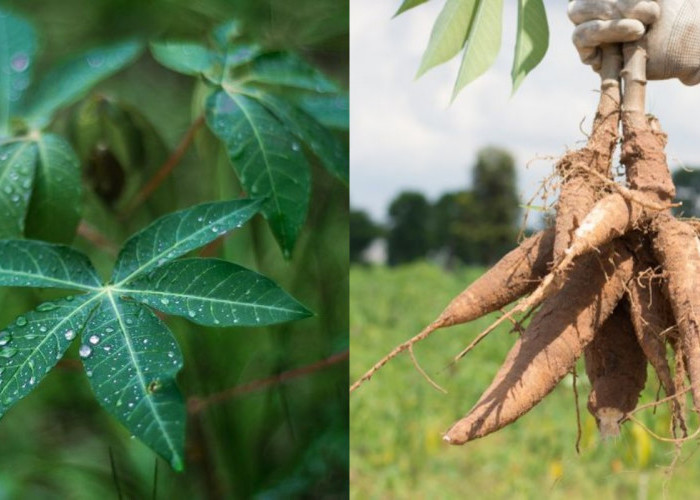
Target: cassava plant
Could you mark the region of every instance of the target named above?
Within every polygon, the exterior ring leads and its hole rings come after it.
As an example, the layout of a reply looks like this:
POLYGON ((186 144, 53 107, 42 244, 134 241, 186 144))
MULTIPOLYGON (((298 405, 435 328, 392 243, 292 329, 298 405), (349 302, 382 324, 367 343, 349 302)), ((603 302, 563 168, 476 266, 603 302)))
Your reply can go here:
POLYGON ((171 331, 152 310, 182 316, 200 325, 213 326, 261 326, 307 317, 310 313, 270 280, 250 270, 223 260, 199 258, 175 259, 241 226, 259 211, 261 202, 256 199, 203 204, 164 216, 127 240, 119 254, 110 280, 103 285, 86 256, 65 246, 30 240, 0 240, 0 286, 58 288, 81 293, 42 303, 32 311, 20 316, 0 333, 0 416, 31 391, 62 357, 73 341, 80 342, 79 353, 98 402, 140 439, 178 470, 184 467, 185 404, 174 380, 184 361, 171 331))
POLYGON ((576 361, 584 355, 587 373, 592 385, 588 405, 604 437, 618 434, 620 424, 632 416, 645 381, 647 362, 657 373, 673 415, 672 432, 677 441, 688 439, 684 401, 686 391, 691 393, 696 412, 700 411, 700 332, 696 315, 700 245, 693 222, 674 218, 670 210, 675 194, 664 151, 666 137, 655 118, 645 114, 646 54, 641 42, 604 48, 600 103, 591 134, 585 147, 568 153, 556 164, 562 183, 554 225, 522 243, 461 294, 420 334, 397 347, 351 386, 351 392, 368 379, 388 361, 437 329, 470 321, 520 300, 454 359, 459 360, 500 323, 520 312, 532 317, 490 385, 467 415, 445 432, 444 439, 451 444, 461 444, 496 431, 518 419, 551 392, 558 382, 574 369, 576 361), (626 169, 626 186, 612 181, 611 159, 616 146, 620 122, 622 126, 621 160, 626 169), (669 363, 666 344, 671 343, 675 360, 669 363))
POLYGON ((231 162, 242 185, 250 197, 264 200, 262 211, 285 256, 290 257, 298 235, 306 220, 311 190, 311 177, 307 152, 312 153, 329 172, 347 184, 349 179, 347 150, 342 142, 328 127, 347 129, 347 97, 337 84, 294 53, 266 50, 258 44, 244 41, 240 24, 232 21, 213 30, 209 45, 187 42, 165 41, 151 44, 151 53, 160 63, 177 72, 199 77, 205 86, 204 111, 208 127, 224 144, 231 162))

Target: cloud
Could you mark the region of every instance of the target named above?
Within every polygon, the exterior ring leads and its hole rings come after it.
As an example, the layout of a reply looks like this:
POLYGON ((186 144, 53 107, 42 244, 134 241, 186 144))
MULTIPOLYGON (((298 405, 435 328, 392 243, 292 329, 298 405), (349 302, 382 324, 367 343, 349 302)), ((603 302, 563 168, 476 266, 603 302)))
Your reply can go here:
MULTIPOLYGON (((518 165, 519 186, 523 199, 528 199, 552 169, 553 162, 539 161, 527 170, 524 164, 539 156, 559 156, 569 148, 578 147, 585 138, 580 128, 582 119, 584 130, 589 129, 597 101, 598 76, 580 62, 570 39, 572 27, 566 16, 566 2, 547 1, 550 29, 550 47, 543 63, 530 74, 516 94, 511 97, 510 66, 512 62, 516 8, 513 2, 505 2, 503 45, 495 67, 463 90, 451 107, 449 103, 459 63, 457 59, 432 70, 418 80, 414 78, 433 23, 444 2, 429 2, 392 20, 393 13, 399 2, 378 2, 374 0, 352 0, 351 10, 351 200, 353 207, 366 209, 376 218, 383 219, 389 202, 402 189, 417 189, 434 198, 444 191, 467 187, 470 181, 470 169, 480 148, 487 145, 496 145, 512 151, 518 165)), ((696 148, 698 129, 692 111, 700 109, 700 88, 688 88, 676 81, 652 83, 649 87, 649 110, 657 114, 669 135, 669 158, 675 157, 687 164, 700 164, 700 149, 696 148)))

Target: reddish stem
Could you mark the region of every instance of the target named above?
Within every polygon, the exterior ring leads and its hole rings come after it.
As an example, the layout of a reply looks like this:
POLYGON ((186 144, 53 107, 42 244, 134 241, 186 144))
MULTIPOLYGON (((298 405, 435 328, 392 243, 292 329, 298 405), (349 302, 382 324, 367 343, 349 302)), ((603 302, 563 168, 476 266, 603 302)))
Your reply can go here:
POLYGON ((84 220, 81 220, 77 229, 77 235, 91 243, 101 250, 115 258, 118 252, 118 247, 98 230, 93 226, 84 220))
POLYGON ((341 352, 334 354, 329 357, 302 367, 290 370, 268 377, 256 380, 226 389, 220 392, 208 396, 202 397, 193 396, 188 399, 188 409, 189 413, 194 414, 198 413, 206 409, 209 405, 220 403, 239 396, 259 391, 266 388, 287 382, 316 372, 332 366, 349 359, 349 349, 341 352))
POLYGON ((162 183, 170 174, 179 163, 193 141, 195 135, 198 130, 204 123, 204 115, 200 115, 191 125, 183 136, 180 142, 169 158, 159 168, 154 175, 149 181, 134 197, 125 210, 123 216, 127 217, 133 213, 142 203, 148 199, 151 195, 162 183))

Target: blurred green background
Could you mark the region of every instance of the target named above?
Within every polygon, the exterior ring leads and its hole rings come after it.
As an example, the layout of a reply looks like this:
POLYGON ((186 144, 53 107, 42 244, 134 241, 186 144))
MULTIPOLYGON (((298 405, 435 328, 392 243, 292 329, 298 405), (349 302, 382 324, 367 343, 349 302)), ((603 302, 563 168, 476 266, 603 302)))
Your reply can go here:
MULTIPOLYGON (((694 498, 700 486, 700 453, 697 439, 684 445, 676 465, 669 471, 676 450, 673 444, 659 441, 633 423, 625 423, 620 438, 609 442, 600 442, 594 420, 585 409, 590 386, 581 362, 577 368, 581 431, 580 454, 576 453, 577 425, 572 376, 565 378, 545 400, 511 426, 462 447, 451 447, 441 442, 442 433, 469 410, 492 379, 515 339, 506 326, 495 331, 453 368, 445 370, 454 355, 461 351, 476 335, 489 325, 493 317, 439 331, 415 347, 415 354, 424 369, 449 392, 445 395, 433 389, 413 367, 408 354, 394 359, 351 396, 350 482, 352 499, 389 498, 433 499, 437 498, 512 499, 548 498, 561 499, 694 498)), ((351 381, 356 379, 391 349, 420 331, 440 313, 449 301, 485 271, 482 267, 462 267, 450 273, 433 264, 420 261, 395 268, 354 265, 350 272, 351 292, 351 381)), ((638 413, 636 417, 657 434, 669 436, 670 415, 665 405, 638 413)), ((654 401, 660 385, 651 370, 640 404, 654 401)), ((690 432, 698 427, 697 417, 689 423, 690 432)))
MULTIPOLYGON (((317 314, 311 319, 276 327, 252 329, 206 329, 175 318, 167 318, 185 354, 185 366, 178 379, 185 397, 200 398, 341 354, 342 360, 323 369, 252 393, 227 398, 189 415, 187 434, 187 463, 185 473, 175 474, 96 404, 74 348, 33 393, 10 411, 0 423, 0 499, 86 498, 166 498, 342 498, 347 496, 348 444, 347 361, 342 358, 348 347, 348 189, 315 164, 310 214, 291 261, 284 260, 264 221, 258 218, 208 253, 237 262, 271 277, 317 314)), ((233 17, 243 21, 251 37, 268 47, 295 50, 347 87, 348 73, 348 0, 204 0, 200 1, 86 0, 16 0, 2 3, 30 20, 39 31, 41 53, 34 73, 40 77, 53 63, 84 49, 134 35, 147 39, 161 38, 203 40, 210 28, 233 17)), ((135 64, 99 86, 83 103, 61 113, 52 128, 71 137, 71 123, 83 104, 107 99, 129 109, 137 109, 151 125, 144 125, 144 161, 138 165, 122 165, 134 190, 144 183, 174 149, 195 118, 191 109, 200 89, 195 79, 169 72, 144 53, 135 64)), ((194 143, 166 183, 132 216, 121 220, 112 206, 88 190, 85 220, 115 244, 164 213, 209 200, 238 197, 242 194, 222 148, 205 128, 199 128, 194 143)), ((49 296, 46 292, 3 288, 0 324, 5 324, 49 296)), ((75 245, 90 255, 102 275, 108 275, 113 258, 108 247, 77 237, 75 245)), ((97 184, 100 173, 86 170, 86 185, 97 184)))

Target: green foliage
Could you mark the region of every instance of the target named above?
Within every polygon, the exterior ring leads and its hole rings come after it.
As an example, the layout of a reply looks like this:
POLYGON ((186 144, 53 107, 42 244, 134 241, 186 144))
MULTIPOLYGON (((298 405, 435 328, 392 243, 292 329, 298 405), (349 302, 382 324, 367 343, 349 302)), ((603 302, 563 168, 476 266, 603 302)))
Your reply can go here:
POLYGON ((4 10, 0 10, 0 40, 13 40, 0 49, 0 163, 0 176, 7 175, 11 182, 7 184, 3 198, 7 207, 4 223, 0 223, 0 239, 23 236, 65 243, 72 241, 82 210, 79 161, 71 146, 60 136, 42 132, 51 122, 57 110, 72 104, 98 82, 112 75, 134 60, 141 51, 141 44, 133 41, 90 50, 60 65, 46 74, 36 87, 30 87, 36 49, 36 35, 28 23, 21 18, 4 10), (25 96, 25 91, 29 86, 32 92, 25 96), (32 196, 27 204, 28 193, 32 196))
POLYGON ((344 182, 348 183, 348 157, 343 142, 324 127, 343 124, 338 118, 338 108, 344 108, 347 121, 347 98, 338 85, 297 55, 289 52, 264 50, 258 45, 244 42, 239 23, 226 23, 212 32, 213 45, 209 46, 187 42, 169 41, 151 44, 151 53, 163 66, 188 75, 201 75, 207 84, 204 112, 209 128, 225 145, 229 158, 243 187, 251 197, 265 199, 262 211, 285 256, 289 259, 307 216, 311 189, 310 167, 305 147, 334 175, 344 182))
POLYGON ((679 169, 674 171, 672 176, 674 184, 676 187, 676 201, 681 203, 681 205, 672 209, 675 214, 679 216, 692 217, 700 217, 700 172, 696 169, 679 169))
MULTIPOLYGON (((431 68, 448 61, 462 51, 462 60, 453 92, 453 100, 462 88, 483 74, 494 62, 500 50, 501 40, 503 0, 447 0, 434 25, 418 71, 418 77, 431 68)), ((542 0, 518 0, 518 22, 516 28, 516 43, 512 73, 513 91, 517 90, 526 75, 539 64, 547 50, 549 40, 547 20, 542 0)), ((405 0, 397 11, 396 16, 426 1, 405 0)))
MULTIPOLYGON (((577 370, 578 401, 574 400, 572 376, 567 376, 543 402, 506 429, 462 446, 448 446, 441 439, 443 432, 470 409, 497 371, 518 334, 501 325, 459 363, 446 369, 453 357, 491 323, 493 316, 437 332, 414 347, 415 355, 421 365, 449 394, 438 393, 417 371, 406 352, 390 362, 367 383, 351 395, 350 421, 351 437, 350 458, 351 498, 464 498, 467 490, 476 498, 502 499, 543 497, 556 499, 661 497, 676 498, 692 497, 700 484, 697 473, 700 462, 695 441, 683 445, 681 459, 669 470, 675 451, 674 443, 659 441, 632 422, 624 423, 620 439, 600 441, 594 418, 587 412, 586 403, 590 385, 580 364, 577 370), (580 453, 576 452, 577 428, 576 405, 581 415, 580 453)), ((355 380, 379 359, 433 321, 450 300, 484 272, 482 268, 460 268, 450 274, 424 261, 401 267, 391 268, 357 266, 351 269, 351 380, 355 380)), ((642 423, 661 436, 669 436, 670 415, 665 405, 634 414, 642 423)), ((658 382, 651 371, 640 404, 657 400, 658 382)), ((697 417, 688 428, 696 429, 697 417)))
POLYGON ((182 316, 200 324, 222 326, 242 325, 257 326, 304 318, 310 313, 270 280, 240 266, 213 259, 172 260, 210 242, 228 231, 240 227, 260 209, 259 200, 240 200, 204 204, 163 217, 129 239, 120 253, 110 282, 102 287, 87 257, 66 247, 28 240, 0 240, 0 285, 65 288, 88 292, 82 296, 43 303, 30 313, 17 318, 12 326, 0 335, 0 374, 6 382, 0 385, 2 414, 32 389, 61 358, 79 331, 81 335, 80 355, 98 401, 136 436, 169 461, 177 471, 183 468, 185 413, 184 403, 175 383, 175 376, 182 366, 182 356, 170 331, 145 304, 161 311, 182 316))
POLYGON ((349 219, 350 241, 350 262, 360 262, 362 259, 362 254, 367 248, 373 240, 381 236, 384 232, 382 228, 374 222, 366 212, 359 210, 351 210, 349 219))
POLYGON ((388 251, 388 261, 390 265, 397 265, 425 257, 431 246, 429 226, 430 222, 430 205, 428 201, 420 192, 402 192, 391 203, 389 207, 389 227, 387 235, 388 251))

